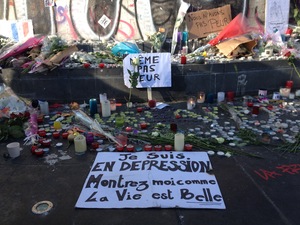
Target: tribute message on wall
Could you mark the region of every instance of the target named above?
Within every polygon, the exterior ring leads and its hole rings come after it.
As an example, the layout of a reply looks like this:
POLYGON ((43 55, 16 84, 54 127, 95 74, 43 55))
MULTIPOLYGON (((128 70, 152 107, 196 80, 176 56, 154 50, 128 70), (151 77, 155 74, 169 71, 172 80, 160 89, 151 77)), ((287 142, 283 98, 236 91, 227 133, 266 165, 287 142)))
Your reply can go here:
POLYGON ((232 19, 230 5, 225 5, 225 6, 208 10, 202 10, 186 14, 186 19, 187 27, 189 31, 189 39, 192 39, 205 37, 209 34, 218 32, 222 30, 228 24, 229 24, 232 19))
POLYGON ((213 170, 207 153, 201 152, 147 152, 131 153, 127 152, 121 153, 98 153, 88 176, 84 184, 82 191, 76 204, 77 208, 145 208, 152 207, 171 208, 175 207, 188 208, 198 208, 225 209, 225 204, 216 179, 214 175, 208 172, 213 170))

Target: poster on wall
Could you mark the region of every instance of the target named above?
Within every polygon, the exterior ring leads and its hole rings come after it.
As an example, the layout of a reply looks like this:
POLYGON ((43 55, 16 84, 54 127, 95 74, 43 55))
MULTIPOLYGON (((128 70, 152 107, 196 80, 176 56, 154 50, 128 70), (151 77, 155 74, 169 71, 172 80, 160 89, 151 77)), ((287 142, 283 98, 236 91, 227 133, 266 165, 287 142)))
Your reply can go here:
POLYGON ((277 29, 283 35, 286 31, 288 27, 289 17, 290 3, 289 1, 275 0, 266 0, 265 15, 265 33, 269 34, 273 34, 277 29))
POLYGON ((22 41, 31 37, 33 37, 34 33, 33 32, 33 27, 32 20, 19 20, 21 21, 15 20, 0 20, 0 27, 3 29, 0 29, 0 35, 10 38, 16 42, 22 41))
POLYGON ((171 79, 171 57, 170 53, 144 53, 142 54, 129 54, 124 58, 123 62, 124 84, 129 88, 131 87, 131 83, 129 81, 129 77, 130 75, 128 71, 132 71, 135 69, 133 63, 132 63, 135 58, 139 58, 139 64, 137 68, 138 72, 139 72, 137 88, 150 87, 171 87, 172 84, 171 79))
POLYGON ((151 207, 170 208, 192 208, 215 209, 226 209, 225 204, 215 176, 209 172, 212 168, 208 155, 204 152, 139 152, 135 153, 125 152, 120 153, 110 152, 98 153, 81 192, 76 204, 76 208, 147 208, 151 207))

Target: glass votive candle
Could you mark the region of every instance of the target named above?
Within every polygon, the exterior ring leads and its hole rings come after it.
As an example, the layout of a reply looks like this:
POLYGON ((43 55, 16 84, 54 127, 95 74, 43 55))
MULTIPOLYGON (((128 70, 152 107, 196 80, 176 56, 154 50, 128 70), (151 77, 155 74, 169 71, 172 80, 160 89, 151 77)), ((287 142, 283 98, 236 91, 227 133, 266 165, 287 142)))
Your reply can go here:
POLYGON ((289 96, 291 89, 286 87, 280 87, 279 92, 282 97, 289 97, 289 96))
POLYGON ((288 80, 287 82, 286 80, 286 87, 292 89, 293 85, 293 81, 292 80, 288 80))
POLYGON ((234 92, 233 91, 229 91, 225 94, 227 94, 227 101, 232 102, 230 101, 234 101, 234 92))
POLYGON ((217 99, 218 103, 223 102, 225 99, 225 92, 218 92, 217 95, 217 99))
POLYGON ((155 145, 154 148, 155 151, 161 151, 162 150, 162 146, 160 145, 155 145))
POLYGON ((254 104, 252 108, 252 114, 257 115, 259 114, 259 105, 258 104, 254 104))
POLYGON ((184 150, 189 151, 191 151, 193 146, 190 144, 185 144, 184 146, 184 150))
POLYGON ((210 93, 208 94, 207 95, 207 100, 206 98, 207 102, 208 103, 213 103, 214 101, 214 94, 210 93))
POLYGON ((196 104, 196 102, 195 97, 189 97, 187 101, 187 109, 190 110, 194 109, 196 104))
POLYGON ((200 92, 197 99, 197 103, 204 103, 205 101, 205 92, 200 92))
POLYGON ((164 148, 166 151, 171 151, 172 149, 172 145, 165 145, 164 148))
POLYGON ((133 152, 134 150, 134 146, 131 144, 129 144, 129 146, 128 144, 126 148, 128 152, 133 152))
POLYGON ((123 151, 124 147, 125 146, 119 145, 116 146, 117 151, 123 151))
POLYGON ((295 100, 295 94, 294 93, 290 93, 289 95, 289 99, 293 100, 294 98, 295 100))
POLYGON ((273 92, 273 94, 272 99, 275 100, 280 100, 281 95, 280 94, 279 92, 273 92))
POLYGON ((110 110, 112 111, 116 111, 116 100, 114 99, 110 99, 110 110))
POLYGON ((53 132, 52 134, 53 138, 57 139, 58 138, 60 137, 60 133, 58 132, 53 132))
POLYGON ((144 147, 144 151, 151 151, 152 149, 152 145, 148 144, 147 143, 144 147))

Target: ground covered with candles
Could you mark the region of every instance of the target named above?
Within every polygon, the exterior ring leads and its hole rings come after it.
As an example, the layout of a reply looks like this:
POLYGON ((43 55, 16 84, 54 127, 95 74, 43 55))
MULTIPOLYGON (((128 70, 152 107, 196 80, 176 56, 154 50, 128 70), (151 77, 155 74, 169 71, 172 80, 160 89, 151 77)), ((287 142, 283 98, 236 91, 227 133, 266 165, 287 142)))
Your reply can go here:
POLYGON ((295 153, 299 151, 299 118, 298 114, 300 106, 298 99, 262 100, 249 96, 242 98, 237 98, 233 101, 224 102, 212 104, 208 103, 197 103, 191 108, 189 102, 165 103, 157 103, 155 107, 150 107, 146 104, 135 104, 129 108, 125 105, 119 104, 103 118, 101 111, 101 104, 92 109, 88 104, 80 104, 74 103, 70 105, 50 104, 50 111, 47 115, 40 112, 40 108, 34 108, 29 117, 28 112, 18 115, 13 114, 2 126, 1 138, 5 140, 14 137, 22 137, 22 129, 13 132, 12 128, 16 129, 17 123, 24 123, 26 137, 24 145, 31 150, 33 155, 38 155, 47 158, 58 149, 63 151, 74 145, 76 154, 84 154, 85 152, 120 151, 136 152, 143 151, 205 151, 209 154, 229 157, 235 154, 241 154, 253 157, 260 157, 259 152, 248 152, 245 147, 259 145, 275 149, 283 154, 289 152, 295 153))

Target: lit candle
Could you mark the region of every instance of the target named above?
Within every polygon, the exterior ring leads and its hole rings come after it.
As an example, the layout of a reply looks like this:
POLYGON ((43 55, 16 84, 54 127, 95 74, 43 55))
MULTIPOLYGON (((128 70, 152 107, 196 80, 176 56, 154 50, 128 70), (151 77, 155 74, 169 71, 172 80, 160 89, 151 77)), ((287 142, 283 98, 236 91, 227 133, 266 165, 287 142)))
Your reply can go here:
POLYGON ((184 149, 187 151, 191 151, 193 146, 190 144, 185 144, 184 149))
POLYGON ((194 109, 195 105, 195 99, 192 97, 190 97, 187 102, 187 109, 190 110, 194 109))
POLYGON ((217 99, 218 103, 223 102, 225 99, 225 92, 218 92, 217 95, 217 99))
POLYGON ((184 150, 184 134, 180 133, 176 133, 174 139, 174 148, 176 151, 180 151, 184 150))
POLYGON ((148 101, 151 100, 152 100, 152 88, 151 87, 147 87, 147 91, 148 101))
POLYGON ((107 100, 103 100, 101 103, 102 117, 109 117, 111 114, 110 103, 111 102, 107 100))
POLYGON ((198 103, 204 103, 205 101, 205 93, 204 92, 200 92, 199 94, 199 98, 197 100, 198 103))
POLYGON ((75 136, 74 141, 75 153, 79 155, 82 154, 84 154, 87 149, 86 139, 84 135, 79 134, 75 136))

